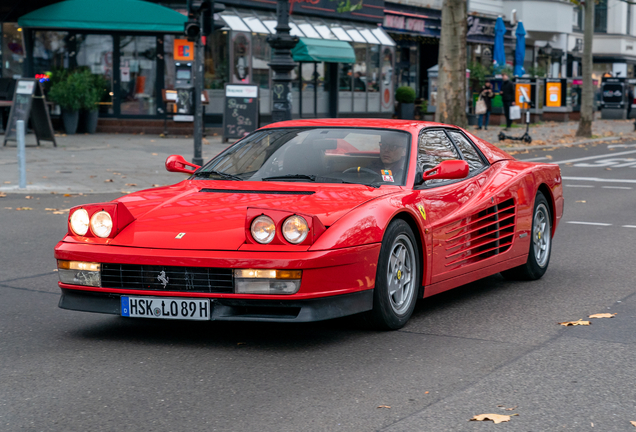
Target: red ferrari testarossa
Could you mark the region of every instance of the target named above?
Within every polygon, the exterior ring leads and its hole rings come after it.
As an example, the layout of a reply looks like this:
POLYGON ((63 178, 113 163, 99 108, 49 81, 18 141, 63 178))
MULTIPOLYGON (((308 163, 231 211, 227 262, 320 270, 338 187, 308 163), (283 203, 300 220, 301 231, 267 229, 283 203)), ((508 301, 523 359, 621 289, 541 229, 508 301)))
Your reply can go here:
POLYGON ((192 174, 175 185, 136 192, 107 203, 87 204, 70 209, 67 234, 55 248, 62 293, 60 308, 133 317, 168 319, 305 322, 365 313, 369 322, 381 328, 396 329, 406 324, 418 300, 499 272, 508 278, 539 279, 548 268, 553 235, 563 213, 562 182, 558 165, 518 161, 503 151, 455 126, 425 122, 375 119, 325 119, 281 122, 263 127, 240 140, 200 168, 172 155, 166 161, 167 170, 192 174))

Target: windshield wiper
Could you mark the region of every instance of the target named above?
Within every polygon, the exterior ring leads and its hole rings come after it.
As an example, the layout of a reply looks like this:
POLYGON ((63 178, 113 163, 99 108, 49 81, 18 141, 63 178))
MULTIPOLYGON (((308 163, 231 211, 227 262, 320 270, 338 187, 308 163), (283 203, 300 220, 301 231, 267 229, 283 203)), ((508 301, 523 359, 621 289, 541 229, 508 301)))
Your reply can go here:
POLYGON ((243 181, 244 180, 240 177, 227 173, 211 170, 213 171, 203 171, 197 172, 193 175, 196 177, 209 177, 210 173, 212 175, 217 175, 225 179, 241 181, 243 181))
POLYGON ((334 183, 353 184, 357 184, 375 188, 379 188, 380 185, 373 183, 369 184, 365 183, 351 182, 347 181, 337 178, 317 176, 316 175, 294 174, 289 174, 285 175, 266 177, 260 180, 265 181, 274 181, 297 180, 307 180, 312 182, 323 183, 334 183))
POLYGON ((262 181, 293 180, 308 180, 313 182, 317 180, 315 175, 295 174, 288 174, 286 175, 274 176, 266 177, 261 179, 262 181))

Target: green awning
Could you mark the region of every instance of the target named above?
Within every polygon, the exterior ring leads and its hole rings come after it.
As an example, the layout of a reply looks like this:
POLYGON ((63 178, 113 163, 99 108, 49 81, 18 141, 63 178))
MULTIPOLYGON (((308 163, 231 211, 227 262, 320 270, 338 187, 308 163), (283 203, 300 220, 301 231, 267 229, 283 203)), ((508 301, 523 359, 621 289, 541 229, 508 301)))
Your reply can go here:
POLYGON ((322 62, 345 63, 355 63, 355 54, 353 49, 350 44, 344 41, 334 40, 305 38, 301 38, 292 51, 294 61, 301 62, 322 62))
POLYGON ((138 0, 67 0, 38 9, 19 18, 17 23, 22 27, 29 28, 68 30, 111 31, 136 32, 171 33, 183 33, 187 17, 171 9, 160 5, 138 0))

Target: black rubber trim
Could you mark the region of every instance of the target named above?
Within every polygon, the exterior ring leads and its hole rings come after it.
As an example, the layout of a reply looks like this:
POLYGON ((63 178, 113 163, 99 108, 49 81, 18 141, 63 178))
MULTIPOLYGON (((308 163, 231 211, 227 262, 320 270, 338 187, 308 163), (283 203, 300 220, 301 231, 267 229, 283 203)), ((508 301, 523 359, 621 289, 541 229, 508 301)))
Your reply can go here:
POLYGON ((311 195, 315 194, 315 191, 291 191, 269 190, 241 190, 221 189, 217 189, 203 188, 198 192, 217 193, 233 193, 256 194, 265 194, 288 195, 311 195))
MULTIPOLYGON (((373 289, 349 294, 306 300, 262 300, 240 299, 211 299, 211 320, 226 321, 290 322, 309 322, 326 320, 355 314, 371 310, 373 306, 373 289)), ((62 295, 59 302, 59 307, 63 309, 120 315, 120 294, 99 293, 67 289, 62 289, 62 295)), ((138 296, 145 295, 140 292, 138 296)))

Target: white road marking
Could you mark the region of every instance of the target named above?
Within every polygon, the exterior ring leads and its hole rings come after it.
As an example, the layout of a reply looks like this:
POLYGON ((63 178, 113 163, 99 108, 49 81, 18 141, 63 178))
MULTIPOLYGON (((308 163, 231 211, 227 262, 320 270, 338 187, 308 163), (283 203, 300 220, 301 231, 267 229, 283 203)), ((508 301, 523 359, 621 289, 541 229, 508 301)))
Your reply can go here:
POLYGON ((608 145, 608 148, 623 148, 636 147, 636 144, 615 144, 611 145, 608 145))
POLYGON ((588 185, 573 185, 567 184, 566 187, 570 187, 587 188, 593 188, 596 186, 588 185))
POLYGON ((589 163, 585 163, 587 162, 572 164, 576 167, 608 167, 617 168, 632 167, 636 168, 636 158, 609 158, 607 159, 596 160, 589 163))
POLYGON ((627 190, 631 190, 634 188, 630 187, 614 186, 602 186, 602 188, 607 189, 616 189, 627 190))
POLYGON ((634 225, 624 225, 621 227, 628 228, 636 228, 636 226, 634 225))
POLYGON ((547 157, 536 157, 538 158, 525 159, 520 161, 527 162, 531 162, 543 160, 548 159, 547 157))
POLYGON ((575 224, 585 225, 602 226, 610 226, 613 224, 603 223, 588 222, 576 221, 566 221, 566 223, 575 224))
POLYGON ((604 158, 609 157, 613 157, 628 154, 632 154, 636 153, 636 150, 632 150, 628 151, 622 152, 615 153, 615 152, 607 154, 592 156, 580 158, 566 160, 554 162, 550 162, 556 164, 561 164, 578 162, 588 160, 604 158))
POLYGON ((576 177, 562 176, 562 180, 579 181, 601 182, 618 183, 636 183, 636 179, 607 179, 591 177, 576 177))

